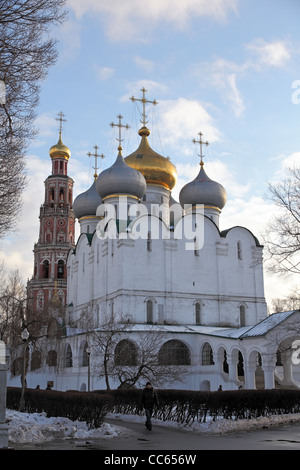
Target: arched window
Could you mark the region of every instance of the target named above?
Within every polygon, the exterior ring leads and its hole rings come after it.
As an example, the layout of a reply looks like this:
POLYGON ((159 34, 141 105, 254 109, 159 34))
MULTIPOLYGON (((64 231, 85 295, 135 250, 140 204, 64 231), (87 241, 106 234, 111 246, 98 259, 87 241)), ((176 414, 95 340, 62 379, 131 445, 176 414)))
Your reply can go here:
POLYGON ((240 241, 238 241, 237 244, 237 256, 240 261, 242 258, 242 246, 240 241))
POLYGON ((202 365, 213 365, 214 363, 213 358, 213 354, 212 349, 209 343, 206 342, 203 346, 202 351, 202 365))
POLYGON ((198 302, 196 302, 195 305, 195 324, 197 325, 201 325, 201 304, 198 302))
POLYGON ((41 368, 42 362, 42 356, 40 351, 36 350, 32 352, 31 359, 31 371, 37 370, 37 369, 41 368))
POLYGON ((137 364, 137 349, 135 345, 132 341, 126 340, 121 340, 117 345, 115 349, 115 365, 122 366, 136 366, 137 364))
POLYGON ((49 278, 49 262, 48 260, 44 260, 42 264, 42 276, 44 279, 49 278))
POLYGON ((89 361, 88 352, 87 354, 88 343, 86 342, 82 342, 80 346, 79 353, 79 366, 84 367, 88 366, 89 361))
POLYGON ((48 350, 47 358, 46 362, 48 366, 57 366, 57 352, 54 350, 50 350, 49 352, 48 350))
POLYGON ((66 349, 65 362, 65 367, 73 367, 73 366, 72 349, 70 345, 71 344, 68 344, 66 349))
POLYGON ((64 262, 63 260, 59 260, 57 264, 57 278, 59 279, 63 279, 64 277, 64 262))
POLYGON ((240 305, 239 309, 240 311, 240 327, 246 326, 245 308, 245 306, 244 305, 240 305))
POLYGON ((182 342, 178 340, 170 340, 165 343, 160 349, 158 356, 158 361, 160 365, 190 365, 191 363, 190 352, 187 346, 182 342))
POLYGON ((146 304, 146 308, 147 324, 152 324, 153 322, 153 302, 151 300, 147 300, 146 304))

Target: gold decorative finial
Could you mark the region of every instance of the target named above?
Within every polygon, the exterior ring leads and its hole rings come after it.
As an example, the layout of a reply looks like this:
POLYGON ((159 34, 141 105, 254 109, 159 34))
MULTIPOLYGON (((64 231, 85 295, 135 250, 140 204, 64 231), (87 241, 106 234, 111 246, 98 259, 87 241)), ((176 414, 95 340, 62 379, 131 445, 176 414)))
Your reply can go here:
POLYGON ((98 176, 97 171, 99 167, 97 167, 97 158, 104 158, 104 154, 98 155, 98 148, 100 148, 96 145, 94 146, 95 152, 94 154, 93 154, 89 152, 87 153, 88 157, 94 157, 95 159, 95 167, 92 168, 95 169, 94 179, 96 180, 98 176))
POLYGON ((142 118, 141 122, 143 125, 143 127, 146 127, 146 123, 147 125, 148 121, 146 121, 146 103, 150 103, 154 105, 158 104, 159 103, 155 100, 153 100, 151 101, 146 99, 145 94, 148 91, 143 87, 141 90, 143 94, 143 97, 139 99, 138 99, 133 96, 129 99, 133 102, 137 102, 136 101, 142 102, 143 106, 142 118))
POLYGON ((61 138, 62 128, 63 130, 63 124, 61 123, 66 122, 68 121, 65 118, 64 120, 65 116, 61 110, 57 115, 59 117, 55 119, 60 122, 59 127, 59 133, 61 138))
POLYGON ((112 127, 119 127, 119 138, 115 139, 119 141, 119 145, 118 150, 121 151, 122 149, 121 143, 123 139, 121 137, 121 131, 122 127, 128 129, 131 127, 128 124, 124 125, 121 123, 121 119, 124 117, 120 114, 116 117, 119 119, 119 123, 118 124, 112 123, 114 122, 110 123, 111 128, 112 127))
POLYGON ((199 153, 200 159, 200 165, 202 169, 204 165, 203 159, 204 155, 202 153, 202 146, 203 144, 207 146, 209 145, 209 142, 207 141, 203 141, 202 138, 203 135, 202 132, 199 132, 198 135, 200 136, 200 140, 193 139, 192 141, 194 144, 196 143, 200 144, 200 155, 199 153))

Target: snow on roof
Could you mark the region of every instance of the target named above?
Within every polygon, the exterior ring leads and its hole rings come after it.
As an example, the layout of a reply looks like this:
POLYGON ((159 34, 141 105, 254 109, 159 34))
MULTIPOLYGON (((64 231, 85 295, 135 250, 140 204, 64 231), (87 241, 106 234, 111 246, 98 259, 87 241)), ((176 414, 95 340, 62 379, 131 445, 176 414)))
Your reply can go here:
POLYGON ((256 325, 252 327, 241 336, 241 338, 244 338, 258 336, 263 336, 267 334, 271 330, 288 318, 292 315, 299 310, 292 310, 294 311, 281 312, 272 314, 262 321, 256 325))
MULTIPOLYGON (((256 325, 237 328, 220 327, 214 326, 190 325, 175 325, 159 324, 155 325, 143 324, 138 324, 128 323, 128 332, 142 332, 157 331, 174 334, 179 333, 197 334, 204 335, 236 339, 240 339, 263 336, 267 334, 271 330, 277 326, 296 312, 300 313, 300 309, 291 311, 275 313, 270 315, 256 325)), ((75 329, 69 329, 67 336, 82 334, 85 332, 75 329)), ((105 325, 96 329, 95 331, 104 331, 105 325)))

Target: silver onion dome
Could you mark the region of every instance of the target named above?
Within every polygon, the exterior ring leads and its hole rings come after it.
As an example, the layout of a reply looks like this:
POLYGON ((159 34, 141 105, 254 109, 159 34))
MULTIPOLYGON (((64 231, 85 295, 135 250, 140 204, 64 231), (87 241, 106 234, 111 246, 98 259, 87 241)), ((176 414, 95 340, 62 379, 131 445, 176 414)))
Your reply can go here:
POLYGON ((96 190, 96 182, 95 180, 91 187, 86 191, 78 195, 75 199, 73 203, 73 210, 76 218, 81 219, 79 218, 90 216, 96 216, 96 212, 99 205, 102 204, 102 200, 96 190))
POLYGON ((101 198, 104 199, 110 195, 125 195, 134 196, 141 199, 146 190, 146 181, 143 175, 137 170, 130 167, 124 160, 121 153, 120 148, 119 149, 119 154, 114 164, 109 168, 101 172, 101 173, 96 181, 96 189, 101 198))
POLYGON ((203 164, 202 162, 200 171, 195 179, 189 183, 184 186, 181 190, 179 196, 180 203, 183 207, 185 204, 198 205, 202 204, 205 206, 212 206, 221 209, 225 206, 227 198, 227 194, 225 188, 220 184, 210 179, 203 168, 203 164))

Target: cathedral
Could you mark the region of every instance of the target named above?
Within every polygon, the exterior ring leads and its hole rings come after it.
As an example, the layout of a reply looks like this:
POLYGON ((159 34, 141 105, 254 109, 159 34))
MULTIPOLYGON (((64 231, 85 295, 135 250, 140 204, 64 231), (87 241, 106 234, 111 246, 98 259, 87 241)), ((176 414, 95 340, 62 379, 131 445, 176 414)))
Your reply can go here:
MULTIPOLYGON (((62 141, 62 113, 58 143, 51 147, 52 174, 45 180, 45 198, 40 210, 40 230, 38 242, 34 245, 34 273, 27 286, 32 309, 37 314, 51 307, 56 313, 48 325, 41 343, 29 344, 27 384, 31 387, 51 385, 56 390, 97 390, 107 388, 104 374, 99 372, 105 354, 96 349, 96 337, 109 329, 118 328, 109 377, 111 389, 121 385, 114 370, 126 371, 128 385, 130 372, 151 366, 141 356, 154 356, 155 369, 163 371, 164 380, 157 378, 159 387, 193 390, 228 390, 285 387, 298 387, 298 343, 294 326, 299 320, 299 310, 268 315, 264 292, 263 269, 263 247, 253 233, 240 225, 220 231, 219 220, 227 198, 226 188, 212 178, 208 164, 204 164, 202 149, 206 144, 200 131, 194 142, 200 149, 200 166, 198 176, 181 188, 178 202, 171 196, 178 177, 176 167, 171 161, 151 148, 146 118, 146 90, 142 89, 143 95, 139 100, 143 105, 139 147, 132 153, 123 157, 122 140, 123 125, 121 114, 115 124, 119 132, 115 163, 97 174, 97 147, 95 147, 95 175, 90 187, 73 201, 73 180, 68 175, 68 163, 72 152, 62 141), (74 234, 75 219, 79 221, 80 231, 77 241, 74 234), (149 338, 153 338, 152 352, 145 353, 149 338)), ((9 385, 19 384, 18 367, 11 367, 8 380, 9 385)), ((148 376, 143 375, 132 385, 143 386, 148 376)))

